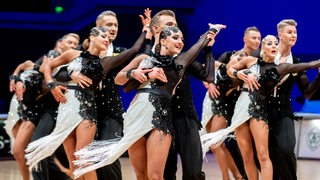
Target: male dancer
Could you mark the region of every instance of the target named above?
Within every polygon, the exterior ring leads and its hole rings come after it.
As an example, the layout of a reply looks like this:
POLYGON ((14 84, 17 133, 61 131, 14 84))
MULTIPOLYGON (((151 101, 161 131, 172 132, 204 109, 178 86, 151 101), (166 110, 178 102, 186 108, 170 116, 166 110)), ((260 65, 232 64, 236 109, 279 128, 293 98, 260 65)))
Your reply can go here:
MULTIPOLYGON (((290 96, 294 83, 296 82, 300 90, 305 97, 310 98, 310 96, 317 88, 320 83, 320 73, 311 84, 309 81, 306 72, 303 72, 290 74, 284 77, 276 88, 267 102, 269 102, 269 128, 270 126, 269 139, 270 157, 273 163, 274 175, 273 179, 289 180, 293 180, 297 179, 297 159, 294 150, 296 141, 295 137, 294 118, 290 96)), ((301 61, 291 53, 291 48, 295 45, 297 38, 297 29, 296 31, 297 22, 292 19, 284 19, 277 24, 277 28, 279 40, 279 45, 278 43, 279 51, 275 59, 275 64, 286 63, 298 63, 301 61)))

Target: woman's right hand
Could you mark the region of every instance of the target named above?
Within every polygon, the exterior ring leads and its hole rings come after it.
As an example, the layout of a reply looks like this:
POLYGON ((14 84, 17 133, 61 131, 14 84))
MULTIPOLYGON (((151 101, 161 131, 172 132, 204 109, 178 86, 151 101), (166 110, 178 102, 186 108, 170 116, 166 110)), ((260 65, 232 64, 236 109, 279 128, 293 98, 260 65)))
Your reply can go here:
POLYGON ((72 71, 70 78, 71 76, 71 79, 75 82, 82 88, 89 87, 91 84, 92 86, 92 80, 86 76, 79 72, 75 71, 73 73, 72 71))
POLYGON ((51 91, 51 92, 57 102, 65 103, 67 99, 66 98, 64 94, 63 95, 62 90, 67 90, 67 88, 63 86, 59 85, 55 86, 51 91))
POLYGON ((207 87, 209 94, 212 98, 216 98, 220 96, 220 93, 217 86, 213 83, 209 83, 208 82, 207 87))

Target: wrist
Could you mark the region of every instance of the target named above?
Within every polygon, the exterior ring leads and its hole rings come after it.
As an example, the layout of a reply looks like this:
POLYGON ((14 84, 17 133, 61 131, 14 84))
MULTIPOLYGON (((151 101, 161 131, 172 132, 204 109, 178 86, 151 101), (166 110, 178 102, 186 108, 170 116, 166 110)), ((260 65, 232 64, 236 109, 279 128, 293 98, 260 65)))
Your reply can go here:
POLYGON ((46 88, 50 91, 56 87, 56 83, 55 82, 51 80, 52 81, 48 81, 46 84, 46 88))
POLYGON ((126 72, 126 77, 128 80, 132 80, 133 79, 132 74, 134 69, 131 69, 126 72))
POLYGON ((238 71, 236 70, 233 71, 233 75, 236 79, 237 77, 237 75, 238 71))
POLYGON ((15 83, 19 81, 21 81, 19 77, 19 76, 12 74, 14 75, 9 75, 9 79, 10 81, 13 80, 15 81, 15 83))

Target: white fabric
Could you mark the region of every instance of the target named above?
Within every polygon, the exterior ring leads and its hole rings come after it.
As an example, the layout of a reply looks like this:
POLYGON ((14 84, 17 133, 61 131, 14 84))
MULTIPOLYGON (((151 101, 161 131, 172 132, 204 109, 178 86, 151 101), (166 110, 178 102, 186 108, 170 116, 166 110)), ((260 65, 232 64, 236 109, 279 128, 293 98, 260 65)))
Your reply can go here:
POLYGON ((14 140, 12 132, 13 128, 15 125, 20 119, 19 115, 18 114, 18 105, 19 107, 17 96, 15 95, 14 94, 11 100, 8 115, 5 125, 5 129, 7 134, 8 134, 10 138, 10 142, 11 148, 12 148, 14 140))
POLYGON ((52 133, 37 140, 30 143, 26 150, 26 154, 27 164, 29 165, 29 169, 33 169, 38 170, 38 164, 40 161, 53 154, 56 150, 63 142, 67 137, 78 125, 83 119, 78 112, 80 108, 80 103, 75 96, 75 90, 71 89, 67 89, 65 94, 67 101, 66 103, 61 103, 59 104, 57 120, 56 125, 52 133))
POLYGON ((76 152, 75 154, 78 159, 73 163, 78 167, 74 172, 74 176, 78 177, 90 171, 103 167, 112 163, 117 159, 134 143, 143 136, 154 128, 153 124, 151 122, 153 113, 155 110, 154 106, 148 101, 149 93, 140 93, 136 94, 127 111, 128 112, 123 114, 124 120, 124 136, 120 139, 99 141, 95 141, 88 146, 76 152))
MULTIPOLYGON (((277 86, 276 85, 274 88, 273 97, 276 97, 277 95, 277 87, 278 85, 280 85, 291 75, 289 74, 288 74, 284 76, 277 85, 277 86)), ((286 57, 286 61, 285 63, 293 64, 293 59, 291 51, 290 50, 290 54, 286 57)), ((274 60, 274 62, 277 66, 278 64, 279 66, 280 62, 281 55, 279 51, 278 52, 274 60)))
MULTIPOLYGON (((228 135, 236 130, 235 129, 244 123, 251 118, 248 111, 249 110, 249 106, 250 100, 249 93, 245 91, 242 91, 235 105, 234 115, 233 116, 231 121, 231 125, 224 129, 219 130, 214 132, 202 135, 201 134, 200 140, 201 138, 203 154, 207 154, 205 153, 210 150, 208 149, 211 147, 215 148, 221 145, 225 140, 227 138, 231 135, 228 135)), ((252 73, 258 77, 259 77, 260 68, 259 64, 254 64, 249 68, 251 72, 252 73)), ((247 87, 247 84, 244 84, 243 87, 247 87)))
POLYGON ((207 91, 204 98, 202 106, 202 114, 201 123, 203 128, 202 129, 200 132, 200 135, 205 134, 207 133, 205 128, 207 125, 209 121, 212 117, 213 116, 212 109, 212 100, 209 95, 208 91, 207 91))

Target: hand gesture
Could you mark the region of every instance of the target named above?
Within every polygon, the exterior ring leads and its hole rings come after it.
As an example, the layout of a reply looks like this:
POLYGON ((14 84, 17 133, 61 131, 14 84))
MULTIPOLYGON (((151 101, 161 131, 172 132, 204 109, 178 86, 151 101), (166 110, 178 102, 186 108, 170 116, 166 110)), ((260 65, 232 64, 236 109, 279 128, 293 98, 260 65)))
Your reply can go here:
POLYGON ((9 83, 9 88, 10 92, 14 92, 16 90, 16 86, 15 81, 14 79, 11 79, 9 83))
POLYGON ((152 79, 157 79, 161 81, 166 83, 167 82, 168 82, 167 78, 162 68, 157 67, 153 67, 155 68, 152 68, 152 71, 148 73, 149 78, 152 79))
POLYGON ((15 86, 15 93, 17 97, 17 98, 19 101, 23 100, 23 95, 25 91, 25 88, 23 82, 19 81, 18 81, 15 86))
POLYGON ((81 73, 77 71, 75 71, 70 75, 72 76, 70 76, 72 80, 76 82, 81 88, 90 87, 88 86, 92 85, 92 80, 86 76, 81 73))
POLYGON ((144 9, 144 17, 143 15, 139 15, 139 16, 141 19, 143 26, 147 26, 145 25, 149 26, 151 19, 151 11, 148 7, 147 9, 144 9))
POLYGON ((62 92, 62 90, 67 90, 67 88, 63 86, 59 85, 55 86, 51 91, 51 92, 57 102, 65 103, 67 99, 66 98, 62 92))
POLYGON ((137 80, 141 83, 143 83, 147 81, 148 79, 149 78, 145 75, 153 70, 152 69, 135 69, 131 71, 131 77, 137 80))
POLYGON ((208 82, 207 87, 210 97, 214 98, 218 98, 216 97, 220 96, 220 93, 217 86, 213 83, 209 83, 208 82))

